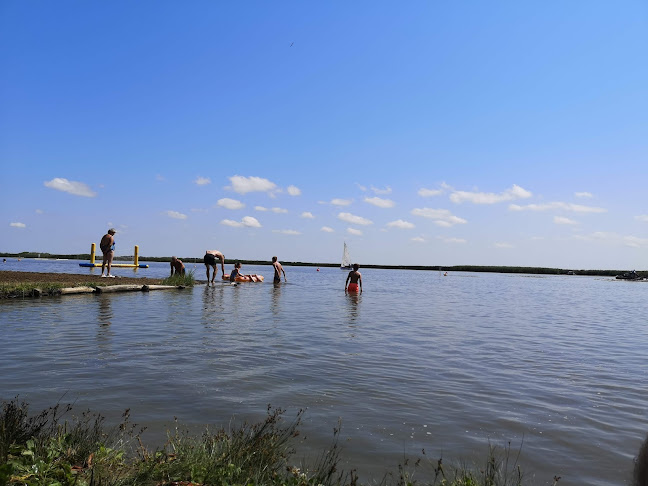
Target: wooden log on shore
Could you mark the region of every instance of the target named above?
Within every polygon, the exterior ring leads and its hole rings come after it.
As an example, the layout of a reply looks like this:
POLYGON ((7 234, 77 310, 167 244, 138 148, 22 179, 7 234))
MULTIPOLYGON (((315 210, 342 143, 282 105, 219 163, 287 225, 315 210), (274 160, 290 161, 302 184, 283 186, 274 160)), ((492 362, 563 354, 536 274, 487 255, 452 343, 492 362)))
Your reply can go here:
POLYGON ((143 290, 141 285, 111 285, 109 286, 99 286, 95 289, 97 293, 114 293, 118 292, 139 291, 143 290))
MULTIPOLYGON (((143 287, 147 287, 148 290, 164 290, 177 289, 181 289, 186 288, 182 286, 164 285, 146 285, 143 287)), ((144 288, 141 289, 144 290, 144 288)))
POLYGON ((73 294, 95 293, 95 288, 91 287, 83 286, 85 287, 78 287, 64 288, 60 289, 60 294, 64 295, 73 294))

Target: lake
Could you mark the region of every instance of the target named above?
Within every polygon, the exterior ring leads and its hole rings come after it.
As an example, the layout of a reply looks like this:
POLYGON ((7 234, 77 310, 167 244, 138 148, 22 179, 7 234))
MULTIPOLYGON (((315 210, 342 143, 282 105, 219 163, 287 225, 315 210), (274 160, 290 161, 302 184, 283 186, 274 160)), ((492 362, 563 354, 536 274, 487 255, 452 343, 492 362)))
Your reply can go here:
MULTIPOLYGON (((243 266, 243 272, 264 274, 265 283, 232 285, 224 282, 177 291, 69 296, 0 301, 0 398, 7 400, 19 395, 36 411, 60 401, 100 412, 115 420, 129 407, 134 422, 148 426, 142 440, 151 447, 161 444, 174 417, 190 426, 209 424, 227 425, 232 417, 255 420, 263 418, 268 403, 285 409, 289 419, 301 408, 307 409, 302 430, 307 439, 297 457, 330 444, 333 429, 341 418, 343 458, 365 478, 381 478, 386 470, 394 471, 405 455, 418 456, 423 448, 430 459, 483 461, 489 444, 522 448, 520 464, 534 484, 552 484, 554 475, 561 476, 560 485, 629 484, 635 455, 648 429, 648 384, 646 308, 648 283, 620 281, 601 277, 519 275, 422 271, 362 269, 365 293, 357 296, 344 295, 345 271, 335 268, 285 267, 289 283, 273 286, 271 266, 243 266)), ((0 270, 90 273, 74 261, 10 260, 0 270)), ((116 275, 166 277, 169 264, 152 263, 150 269, 114 269, 116 275)), ((196 277, 204 279, 204 265, 196 266, 196 277)))

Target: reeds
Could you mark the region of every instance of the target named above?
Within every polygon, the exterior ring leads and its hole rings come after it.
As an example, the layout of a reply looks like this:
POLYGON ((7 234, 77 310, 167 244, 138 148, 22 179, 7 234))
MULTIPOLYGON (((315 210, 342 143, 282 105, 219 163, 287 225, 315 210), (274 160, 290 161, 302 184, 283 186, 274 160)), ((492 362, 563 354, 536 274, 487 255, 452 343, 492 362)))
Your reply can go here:
POLYGON ((191 271, 184 274, 175 274, 167 278, 162 281, 162 285, 169 285, 185 287, 190 287, 195 285, 194 271, 191 271))
MULTIPOLYGON (((284 410, 268 407, 265 419, 257 423, 231 424, 227 427, 207 428, 198 436, 177 424, 167 435, 167 441, 162 448, 150 452, 139 438, 144 430, 131 423, 128 410, 123 414, 121 423, 115 427, 106 427, 102 416, 88 411, 75 416, 71 406, 55 406, 30 417, 27 404, 14 399, 3 404, 0 416, 0 486, 136 486, 212 486, 230 485, 355 486, 360 484, 354 470, 344 471, 340 469, 342 451, 338 445, 339 427, 334 428, 333 443, 310 463, 305 460, 295 463, 298 428, 304 412, 300 410, 293 420, 285 420, 284 410)), ((460 486, 524 486, 523 476, 509 446, 502 451, 490 446, 485 462, 472 466, 452 466, 444 464, 442 460, 429 460, 424 456, 413 462, 406 458, 395 473, 386 474, 380 482, 372 481, 368 484, 408 486, 419 485, 460 486)))

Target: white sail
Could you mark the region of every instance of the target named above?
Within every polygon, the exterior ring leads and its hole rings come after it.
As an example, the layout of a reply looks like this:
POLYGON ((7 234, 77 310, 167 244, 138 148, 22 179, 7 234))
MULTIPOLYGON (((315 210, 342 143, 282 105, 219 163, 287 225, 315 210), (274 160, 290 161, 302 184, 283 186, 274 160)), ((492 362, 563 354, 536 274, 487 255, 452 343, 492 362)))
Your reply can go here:
POLYGON ((344 242, 344 247, 341 268, 351 268, 351 261, 348 250, 346 242, 344 242))

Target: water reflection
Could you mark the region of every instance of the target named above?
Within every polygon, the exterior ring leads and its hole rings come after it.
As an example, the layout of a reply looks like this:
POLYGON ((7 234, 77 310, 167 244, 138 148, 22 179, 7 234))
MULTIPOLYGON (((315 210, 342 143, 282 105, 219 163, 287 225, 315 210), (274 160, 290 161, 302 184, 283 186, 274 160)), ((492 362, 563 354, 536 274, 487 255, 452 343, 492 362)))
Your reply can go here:
POLYGON ((111 305, 111 301, 110 296, 100 294, 95 297, 98 299, 98 319, 100 326, 110 326, 114 317, 111 305))
POLYGON ((97 320, 99 324, 97 328, 96 339, 100 355, 104 354, 108 355, 112 354, 112 345, 114 337, 114 333, 111 327, 114 315, 111 303, 111 297, 107 295, 99 294, 96 298, 98 302, 97 320))
POLYGON ((347 310, 349 318, 349 324, 354 324, 359 317, 360 303, 362 299, 362 294, 357 292, 349 292, 346 294, 347 310))
POLYGON ((201 323, 206 327, 211 327, 216 323, 223 322, 225 309, 223 302, 224 285, 205 285, 202 295, 202 308, 201 323))
POLYGON ((282 286, 281 283, 274 282, 271 294, 271 309, 273 316, 278 317, 280 316, 280 304, 281 290, 282 286))

